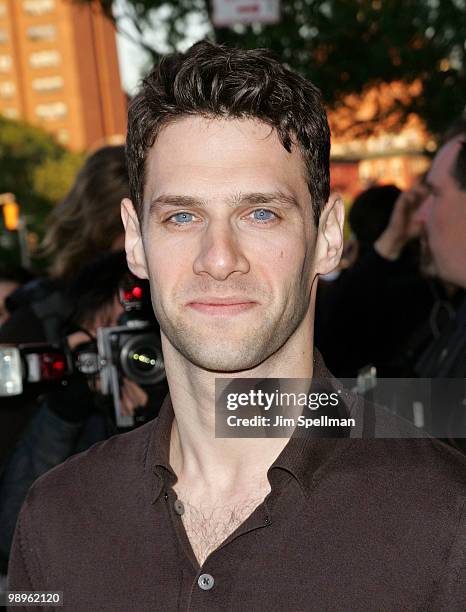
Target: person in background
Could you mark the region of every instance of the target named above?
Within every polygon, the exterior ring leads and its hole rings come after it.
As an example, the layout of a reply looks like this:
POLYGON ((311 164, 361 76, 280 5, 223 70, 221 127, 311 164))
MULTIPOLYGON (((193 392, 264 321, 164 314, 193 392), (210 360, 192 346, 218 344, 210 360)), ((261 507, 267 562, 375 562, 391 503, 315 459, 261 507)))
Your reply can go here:
POLYGON ((351 232, 349 238, 346 242, 342 258, 351 266, 361 257, 369 252, 376 241, 387 227, 397 199, 401 194, 401 190, 394 185, 383 185, 379 186, 373 186, 362 192, 356 197, 351 206, 348 215, 348 222, 351 232))
POLYGON ((444 433, 449 443, 466 453, 466 281, 466 117, 462 117, 447 133, 443 144, 437 153, 425 181, 426 195, 413 217, 415 223, 419 224, 421 229, 423 252, 423 266, 427 273, 440 279, 449 289, 456 307, 450 321, 436 335, 415 364, 415 374, 421 378, 441 379, 433 383, 431 400, 433 427, 444 433), (445 398, 449 398, 449 410, 444 410, 445 398))
MULTIPOLYGON (((386 320, 380 322, 378 337, 385 332, 387 325, 397 338, 400 372, 397 376, 432 380, 427 400, 422 402, 407 393, 405 405, 400 409, 408 415, 411 410, 413 400, 423 407, 431 432, 461 451, 466 453, 466 422, 464 406, 466 401, 464 382, 466 375, 466 118, 462 117, 448 130, 427 174, 421 183, 398 198, 386 228, 375 242, 372 254, 368 254, 362 263, 366 266, 371 263, 378 266, 378 277, 374 276, 377 299, 389 299, 379 282, 385 279, 389 270, 394 271, 399 268, 406 250, 415 238, 420 238, 421 254, 419 264, 420 273, 427 280, 433 295, 415 309, 413 294, 416 284, 406 286, 404 294, 397 297, 403 310, 386 312, 386 320), (406 321, 414 316, 414 325, 407 329, 404 339, 399 333, 406 321), (431 305, 426 314, 425 304, 431 305)), ((356 273, 349 277, 353 287, 358 286, 359 293, 355 295, 354 307, 350 311, 352 315, 346 323, 350 334, 357 335, 351 325, 359 318, 355 307, 360 305, 365 283, 369 283, 370 275, 362 265, 355 264, 356 273)), ((346 318, 347 300, 337 306, 342 318, 346 318)))
MULTIPOLYGON (((72 375, 41 396, 37 401, 37 409, 0 476, 0 573, 6 573, 9 553, 18 514, 30 486, 37 478, 69 457, 118 432, 114 419, 113 403, 110 397, 103 397, 85 375, 75 370, 72 375)), ((130 276, 124 250, 103 255, 83 268, 67 290, 67 296, 74 305, 72 316, 67 324, 67 345, 72 352, 96 339, 97 328, 117 326, 124 310, 119 300, 119 289, 130 276)), ((149 420, 155 416, 168 390, 166 382, 144 388, 127 378, 123 378, 121 388, 122 413, 134 415, 139 410, 139 423, 149 420)), ((143 313, 145 319, 154 314, 146 307, 143 313)))
POLYGON ((69 307, 64 303, 61 290, 73 279, 81 268, 100 254, 121 249, 124 245, 122 225, 119 213, 119 204, 128 192, 128 179, 123 146, 109 146, 100 149, 89 156, 79 173, 69 193, 52 211, 46 223, 47 230, 39 251, 49 262, 47 278, 40 278, 26 285, 9 297, 8 306, 12 315, 1 331, 0 342, 38 342, 55 339, 59 330, 61 317, 60 309, 69 312, 69 307), (44 301, 50 302, 48 308, 44 301))
MULTIPOLYGON (((124 146, 108 146, 97 150, 88 157, 68 194, 52 211, 46 223, 47 230, 40 251, 49 261, 48 276, 39 278, 23 285, 8 297, 6 304, 11 316, 0 329, 0 344, 16 344, 40 342, 57 343, 66 335, 66 323, 74 308, 65 295, 67 286, 76 276, 81 268, 101 254, 121 249, 123 245, 123 228, 120 215, 120 202, 129 192, 124 146)), ((0 411, 0 469, 31 417, 37 409, 36 398, 40 391, 39 387, 20 396, 2 399, 0 411)))
POLYGON ((444 282, 456 296, 456 313, 449 326, 437 336, 415 366, 419 376, 433 376, 466 377, 466 116, 455 124, 447 133, 444 143, 437 153, 425 181, 427 193, 415 216, 415 221, 420 224, 424 251, 423 263, 424 269, 444 282))
POLYGON ((349 212, 349 223, 352 234, 345 254, 351 265, 342 271, 338 278, 330 283, 319 282, 316 325, 316 344, 325 355, 328 366, 339 378, 356 377, 361 370, 368 366, 375 366, 378 376, 394 377, 402 376, 406 368, 402 353, 402 349, 415 328, 429 316, 434 300, 434 294, 430 283, 419 271, 419 246, 416 240, 417 232, 412 232, 395 257, 387 256, 380 250, 395 211, 417 199, 422 190, 419 186, 403 194, 395 185, 374 186, 360 194, 355 200, 349 212))

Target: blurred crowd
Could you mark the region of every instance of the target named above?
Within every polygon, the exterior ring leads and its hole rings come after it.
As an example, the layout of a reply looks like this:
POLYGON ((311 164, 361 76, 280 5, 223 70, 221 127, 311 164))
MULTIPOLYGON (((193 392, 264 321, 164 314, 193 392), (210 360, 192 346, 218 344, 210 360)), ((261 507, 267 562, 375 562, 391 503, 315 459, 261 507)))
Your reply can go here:
POLYGON ((344 257, 345 267, 334 282, 321 281, 319 318, 317 328, 320 345, 332 372, 341 377, 355 376, 365 366, 374 365, 382 377, 432 376, 464 377, 466 370, 464 319, 466 274, 466 121, 460 120, 448 133, 429 170, 411 190, 402 193, 393 185, 373 187, 356 197, 349 214, 349 224, 352 232, 344 257))
MULTIPOLYGON (((458 121, 446 135, 428 171, 411 190, 402 192, 394 185, 374 186, 357 196, 348 214, 351 232, 340 268, 329 278, 319 279, 315 331, 316 344, 334 376, 356 379, 369 370, 375 378, 447 378, 463 380, 463 386, 450 402, 440 401, 443 417, 451 424, 463 419, 466 361, 466 119, 458 121)), ((88 158, 67 197, 52 210, 41 252, 51 261, 47 276, 34 277, 28 270, 0 269, 0 345, 64 347, 71 355, 96 343, 98 329, 124 325, 126 312, 122 295, 136 285, 134 296, 149 295, 147 286, 130 275, 123 250, 124 238, 120 215, 120 201, 129 194, 123 147, 104 147, 88 158)), ((52 383, 42 381, 24 386, 22 394, 1 398, 0 421, 0 573, 5 573, 17 515, 30 485, 40 475, 91 444, 154 418, 168 389, 164 379, 148 386, 134 381, 129 372, 119 371, 118 411, 129 419, 127 427, 121 427, 115 417, 115 396, 102 394, 97 378, 87 375, 84 368, 52 383)), ((138 306, 138 312, 157 330, 148 298, 138 306)), ((455 438, 453 425, 449 442, 465 452, 463 440, 455 438)), ((409 406, 402 414, 411 418, 409 406)))
POLYGON ((393 411, 416 423, 416 411, 428 409, 421 417, 421 425, 462 451, 466 453, 466 291, 466 121, 464 117, 454 124, 444 137, 428 171, 410 190, 402 192, 393 185, 374 186, 357 196, 349 212, 350 238, 347 242, 341 268, 333 278, 320 280, 316 313, 316 341, 331 372, 339 378, 358 378, 375 386, 377 379, 393 379, 392 389, 400 389, 393 411), (403 382, 406 378, 428 380, 428 407, 410 395, 403 382))
MULTIPOLYGON (((120 215, 120 202, 129 192, 124 146, 109 146, 98 150, 87 159, 68 195, 54 209, 49 218, 41 252, 51 263, 46 276, 35 276, 22 269, 0 270, 0 345, 21 347, 23 359, 29 353, 52 359, 57 353, 69 358, 96 352, 97 329, 127 325, 123 294, 137 285, 137 315, 159 331, 150 304, 148 287, 129 272, 124 251, 124 235, 120 215)), ((56 376, 39 375, 36 383, 24 382, 22 394, 0 397, 0 574, 5 574, 17 516, 30 485, 41 475, 71 456, 110 436, 137 426, 155 417, 168 389, 164 378, 155 384, 139 384, 130 373, 118 372, 119 395, 117 399, 119 414, 127 418, 123 428, 115 417, 115 396, 101 393, 99 378, 86 373, 86 368, 74 368, 61 378, 58 367, 63 361, 48 364, 57 369, 56 376)))

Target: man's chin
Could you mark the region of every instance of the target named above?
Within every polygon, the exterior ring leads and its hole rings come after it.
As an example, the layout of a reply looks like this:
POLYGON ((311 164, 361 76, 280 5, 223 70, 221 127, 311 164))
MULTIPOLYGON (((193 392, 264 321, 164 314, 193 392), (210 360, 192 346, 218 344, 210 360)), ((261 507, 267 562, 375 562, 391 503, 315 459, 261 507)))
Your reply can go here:
POLYGON ((232 373, 249 370, 259 365, 266 359, 266 356, 258 356, 256 350, 254 355, 249 355, 242 351, 228 351, 228 353, 215 351, 210 352, 206 351, 196 351, 182 350, 181 352, 185 358, 191 362, 195 366, 207 371, 222 373, 232 373))
POLYGON ((258 339, 241 339, 229 337, 213 337, 205 338, 196 334, 190 334, 186 333, 182 335, 177 334, 165 334, 170 343, 181 356, 196 367, 209 371, 223 373, 245 371, 260 365, 269 355, 268 348, 271 342, 258 339))

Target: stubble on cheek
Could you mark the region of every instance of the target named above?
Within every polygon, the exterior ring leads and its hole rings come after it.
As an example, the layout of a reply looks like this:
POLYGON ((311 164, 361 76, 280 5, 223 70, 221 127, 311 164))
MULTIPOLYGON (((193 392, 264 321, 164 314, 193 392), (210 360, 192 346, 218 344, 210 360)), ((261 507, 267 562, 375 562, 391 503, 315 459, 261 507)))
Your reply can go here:
POLYGON ((182 268, 177 267, 175 260, 166 257, 164 261, 156 261, 152 255, 150 276, 153 308, 163 333, 172 346, 194 364, 207 369, 229 371, 252 368, 260 363, 281 347, 298 327, 306 314, 309 304, 310 289, 309 274, 312 267, 312 258, 306 251, 301 260, 295 250, 282 246, 277 249, 275 257, 271 257, 268 251, 268 267, 262 271, 265 278, 270 274, 276 274, 269 282, 260 281, 261 271, 240 275, 233 275, 228 279, 220 282, 207 275, 195 275, 186 263, 192 261, 192 254, 186 254, 182 268), (189 301, 211 295, 240 295, 259 302, 256 313, 240 315, 229 320, 201 318, 187 306, 189 301), (181 280, 177 282, 176 277, 169 277, 171 267, 181 280), (273 291, 274 281, 278 291, 273 291))

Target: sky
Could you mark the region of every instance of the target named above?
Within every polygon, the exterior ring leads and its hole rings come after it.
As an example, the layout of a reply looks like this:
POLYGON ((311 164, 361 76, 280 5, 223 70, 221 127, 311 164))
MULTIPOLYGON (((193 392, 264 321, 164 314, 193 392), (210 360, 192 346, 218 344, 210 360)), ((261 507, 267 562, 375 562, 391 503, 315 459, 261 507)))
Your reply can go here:
MULTIPOLYGON (((137 84, 142 75, 144 64, 147 61, 144 54, 138 46, 128 40, 128 38, 120 33, 117 33, 117 49, 120 67, 120 73, 123 87, 127 93, 132 94, 137 87, 137 84)), ((127 19, 122 19, 122 27, 131 32, 132 30, 130 21, 127 19)), ((124 0, 119 0, 117 10, 120 11, 124 9, 124 0)))
POLYGON ((142 70, 144 63, 144 57, 140 50, 136 46, 125 39, 122 35, 117 35, 117 46, 120 69, 120 73, 123 87, 126 92, 130 94, 134 93, 138 82, 142 74, 142 70))
MULTIPOLYGON (((131 95, 137 90, 138 83, 148 65, 148 58, 138 45, 134 43, 120 31, 117 35, 117 46, 122 84, 126 92, 131 95)), ((208 27, 197 14, 192 14, 186 32, 186 40, 180 48, 181 52, 185 50, 192 44, 206 35, 208 27)), ((161 52, 166 51, 163 33, 157 25, 157 15, 154 15, 154 27, 147 29, 144 33, 144 40, 161 52)), ((128 10, 125 0, 117 0, 114 9, 114 13, 118 18, 119 29, 133 35, 138 38, 130 19, 124 17, 124 13, 128 10)), ((160 14, 163 18, 163 7, 160 14)))

